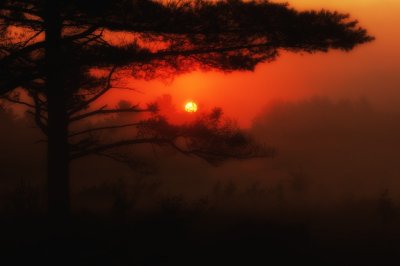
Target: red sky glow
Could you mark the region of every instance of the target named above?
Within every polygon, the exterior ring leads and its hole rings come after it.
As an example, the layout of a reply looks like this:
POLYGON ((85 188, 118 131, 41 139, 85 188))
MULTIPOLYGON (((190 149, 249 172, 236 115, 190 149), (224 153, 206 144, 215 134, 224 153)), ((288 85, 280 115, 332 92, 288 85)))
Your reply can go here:
POLYGON ((107 97, 107 101, 115 102, 119 99, 128 99, 135 103, 145 104, 164 94, 170 94, 177 110, 184 112, 185 103, 189 100, 197 102, 200 110, 209 110, 215 107, 222 107, 226 115, 237 120, 241 126, 247 127, 251 125, 252 119, 274 101, 294 101, 315 96, 325 96, 334 99, 354 99, 365 98, 378 108, 384 110, 396 110, 400 102, 400 67, 399 63, 400 59, 400 29, 395 25, 400 25, 400 2, 393 0, 355 0, 351 1, 339 0, 322 1, 310 0, 293 0, 288 2, 294 7, 301 9, 319 9, 324 8, 349 13, 361 23, 377 39, 372 43, 363 45, 348 53, 337 51, 332 51, 326 54, 292 54, 282 51, 280 57, 275 62, 259 65, 254 72, 237 72, 233 73, 207 72, 193 72, 178 76, 171 81, 154 80, 149 82, 130 79, 128 85, 141 92, 121 91, 117 90, 110 93, 107 97))

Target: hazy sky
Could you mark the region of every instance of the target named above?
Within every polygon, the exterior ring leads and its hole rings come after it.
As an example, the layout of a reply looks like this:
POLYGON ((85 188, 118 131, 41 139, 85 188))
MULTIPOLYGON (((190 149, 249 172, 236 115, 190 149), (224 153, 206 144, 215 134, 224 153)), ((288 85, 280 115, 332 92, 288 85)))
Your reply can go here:
POLYGON ((400 2, 396 0, 326 0, 322 1, 312 0, 290 0, 289 4, 300 9, 309 8, 318 9, 325 8, 348 13, 360 21, 360 25, 367 28, 371 34, 377 38, 375 42, 358 47, 349 53, 334 51, 324 54, 291 54, 283 52, 275 62, 259 65, 254 72, 226 74, 213 72, 202 73, 198 72, 182 75, 167 83, 160 81, 145 82, 141 81, 132 81, 131 85, 143 92, 138 94, 130 92, 115 91, 110 97, 114 99, 125 98, 137 102, 145 103, 163 94, 171 94, 176 107, 183 110, 184 102, 191 99, 199 103, 202 109, 210 109, 215 106, 222 107, 227 115, 237 119, 242 126, 249 126, 253 118, 271 102, 277 99, 284 100, 299 100, 316 95, 330 97, 334 99, 348 98, 355 99, 362 97, 368 98, 378 109, 387 110, 393 110, 400 106, 400 49, 400 27, 400 2))

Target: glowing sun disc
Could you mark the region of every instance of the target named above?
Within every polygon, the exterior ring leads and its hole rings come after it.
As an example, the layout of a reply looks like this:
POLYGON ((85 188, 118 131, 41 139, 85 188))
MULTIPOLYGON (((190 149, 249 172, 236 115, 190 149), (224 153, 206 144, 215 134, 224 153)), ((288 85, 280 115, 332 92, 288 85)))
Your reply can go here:
POLYGON ((197 110, 198 108, 196 103, 192 101, 190 101, 186 103, 185 107, 185 111, 191 113, 197 112, 197 110))

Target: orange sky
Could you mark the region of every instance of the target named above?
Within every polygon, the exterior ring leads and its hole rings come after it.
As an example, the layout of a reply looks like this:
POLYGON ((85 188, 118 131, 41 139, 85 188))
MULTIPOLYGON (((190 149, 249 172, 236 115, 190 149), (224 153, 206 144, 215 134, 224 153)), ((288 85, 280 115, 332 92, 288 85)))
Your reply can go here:
POLYGON ((302 55, 284 53, 273 63, 259 65, 254 72, 226 74, 214 72, 195 72, 179 76, 169 83, 158 81, 145 82, 132 80, 131 85, 143 92, 137 93, 116 91, 110 96, 114 99, 119 98, 130 99, 134 102, 146 103, 163 94, 171 94, 176 107, 183 110, 185 101, 193 100, 199 103, 199 107, 203 109, 210 109, 215 106, 222 107, 227 115, 238 120, 241 125, 246 127, 250 125, 253 118, 271 102, 278 99, 283 100, 296 100, 316 95, 327 96, 336 99, 348 98, 355 99, 366 96, 377 108, 385 110, 393 110, 400 106, 400 30, 400 1, 396 0, 288 0, 290 4, 297 8, 312 8, 316 9, 327 8, 349 13, 360 21, 361 25, 377 38, 375 42, 356 48, 353 52, 347 53, 334 51, 327 54, 302 55))

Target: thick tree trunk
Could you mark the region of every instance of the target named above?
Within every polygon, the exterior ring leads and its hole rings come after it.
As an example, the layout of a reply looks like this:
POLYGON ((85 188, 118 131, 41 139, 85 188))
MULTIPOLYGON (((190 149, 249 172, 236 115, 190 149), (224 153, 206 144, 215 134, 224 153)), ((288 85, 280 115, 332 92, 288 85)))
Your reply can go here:
POLYGON ((46 0, 45 12, 46 70, 46 88, 48 115, 48 152, 47 156, 48 164, 48 205, 50 217, 57 220, 63 220, 68 217, 70 212, 69 187, 69 165, 68 134, 68 123, 66 107, 65 79, 62 66, 62 57, 61 34, 62 29, 59 2, 58 0, 46 0))

